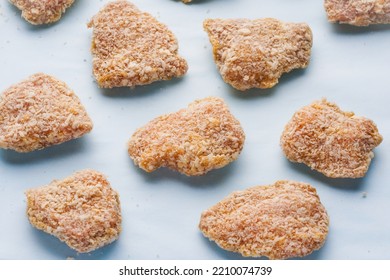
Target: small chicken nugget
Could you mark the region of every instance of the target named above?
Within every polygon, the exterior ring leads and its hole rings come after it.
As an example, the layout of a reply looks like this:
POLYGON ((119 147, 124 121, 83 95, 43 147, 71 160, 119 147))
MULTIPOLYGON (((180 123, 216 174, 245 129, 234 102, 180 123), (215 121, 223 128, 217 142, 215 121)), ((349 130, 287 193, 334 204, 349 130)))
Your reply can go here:
POLYGON ((372 150, 380 144, 383 139, 373 121, 365 118, 356 116, 351 112, 344 112, 335 104, 323 99, 304 107, 296 112, 286 126, 281 137, 281 146, 286 156, 290 161, 303 163, 331 178, 354 178, 363 177, 367 171, 374 154, 372 150))
POLYGON ((121 229, 121 214, 119 196, 117 192, 113 190, 104 175, 98 172, 91 170, 82 170, 60 181, 55 180, 48 185, 26 191, 27 203, 27 212, 28 218, 31 224, 38 229, 57 237, 59 239, 73 249, 81 253, 86 253, 95 250, 112 242, 118 239, 121 229))
POLYGON ((328 234, 329 220, 327 213, 315 189, 311 185, 303 183, 290 181, 277 181, 274 185, 252 187, 242 191, 234 192, 224 199, 201 214, 199 227, 203 234, 223 249, 239 253, 246 257, 267 257, 271 259, 283 259, 306 256, 322 247, 328 234))
POLYGON ((238 120, 231 114, 226 104, 221 98, 209 97, 191 103, 187 108, 171 114, 161 116, 151 121, 143 127, 138 129, 132 136, 128 144, 128 151, 130 156, 139 167, 148 172, 152 172, 160 167, 167 167, 180 172, 188 176, 198 175, 202 175, 213 169, 221 168, 233 161, 237 159, 243 147, 245 135, 238 120))
POLYGON ((79 99, 75 94, 64 82, 60 81, 53 77, 42 73, 37 73, 25 80, 8 88, 0 97, 0 148, 8 149, 12 149, 18 152, 29 152, 65 142, 82 136, 92 130, 93 124, 79 99))
POLYGON ((282 74, 297 68, 306 68, 309 63, 311 53, 312 41, 312 33, 310 27, 304 23, 285 23, 275 19, 268 18, 255 20, 245 19, 208 19, 204 21, 204 28, 208 34, 213 48, 214 59, 224 81, 230 84, 235 88, 243 91, 252 88, 270 88, 277 84, 282 74))
POLYGON ((142 12, 133 4, 127 1, 114 1, 106 5, 98 14, 93 17, 88 26, 93 28, 92 50, 93 58, 93 73, 100 87, 105 88, 121 87, 124 86, 133 87, 137 85, 144 85, 161 80, 169 80, 175 77, 183 76, 187 71, 188 67, 186 61, 178 55, 178 43, 173 33, 163 24, 159 22, 149 14, 142 12))
POLYGON ((371 24, 390 24, 390 0, 325 0, 324 4, 327 14, 329 22, 336 22, 358 26, 367 26, 371 24))
POLYGON ((34 25, 37 25, 53 23, 59 20, 64 12, 68 8, 73 4, 75 0, 58 0, 54 1, 42 0, 8 0, 12 3, 19 9, 22 11, 22 16, 25 20, 34 25))
POLYGON ((192 0, 182 0, 183 3, 188 3, 192 2, 192 0))

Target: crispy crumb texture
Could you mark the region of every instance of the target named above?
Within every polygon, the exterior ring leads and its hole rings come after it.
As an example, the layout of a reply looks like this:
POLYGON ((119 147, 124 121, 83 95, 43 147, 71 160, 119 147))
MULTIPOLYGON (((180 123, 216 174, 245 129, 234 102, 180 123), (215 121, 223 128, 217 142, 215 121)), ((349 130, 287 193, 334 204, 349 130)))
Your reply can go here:
POLYGON ((21 82, 12 86, 5 91, 0 98, 0 148, 11 149, 20 152, 29 152, 65 142, 82 136, 92 130, 93 124, 79 99, 71 89, 63 82, 51 76, 42 73, 38 73, 33 75, 21 82))
POLYGON ((131 87, 149 84, 156 81, 163 80, 169 80, 173 78, 182 76, 186 73, 188 68, 187 63, 183 58, 178 55, 178 44, 176 39, 172 32, 163 24, 159 22, 149 14, 142 12, 133 4, 127 1, 114 1, 106 5, 98 14, 93 17, 87 27, 93 28, 92 48, 91 49, 93 57, 93 73, 99 86, 103 88, 109 88, 126 86, 131 87))
POLYGON ((211 97, 199 100, 192 103, 187 108, 174 113, 158 117, 136 131, 132 136, 128 144, 128 151, 130 156, 138 166, 148 172, 151 172, 163 166, 176 170, 188 176, 197 175, 202 175, 213 169, 221 168, 233 161, 238 157, 243 147, 245 135, 238 120, 231 114, 227 106, 223 100, 219 98, 211 97))
POLYGON ((121 216, 119 196, 117 192, 113 190, 104 175, 98 172, 91 170, 82 170, 60 181, 55 180, 48 185, 26 191, 27 201, 27 212, 28 218, 31 224, 38 229, 55 236, 73 249, 81 253, 93 251, 118 239, 121 229, 121 216))
POLYGON ((296 112, 286 126, 281 137, 281 146, 286 156, 290 161, 303 163, 329 177, 336 178, 359 178, 365 175, 374 156, 373 149, 379 145, 383 140, 374 122, 366 118, 357 116, 350 112, 344 112, 335 104, 323 99, 304 107, 296 112))
POLYGON ((315 188, 308 184, 290 181, 278 181, 273 185, 253 187, 242 191, 234 192, 218 203, 202 213, 199 226, 205 237, 215 242, 223 249, 239 253, 246 257, 267 257, 271 259, 284 259, 305 256, 322 247, 328 234, 329 220, 327 213, 316 192, 315 188))
POLYGON ((58 0, 54 1, 42 0, 8 0, 12 3, 19 9, 22 11, 22 16, 25 20, 34 25, 37 25, 53 23, 59 20, 64 12, 68 8, 73 4, 75 0, 58 0))
POLYGON ((308 25, 304 23, 285 23, 276 19, 266 18, 253 20, 247 19, 206 19, 204 22, 204 28, 208 35, 213 48, 214 59, 224 81, 239 90, 243 91, 252 88, 270 88, 276 85, 282 74, 297 68, 306 68, 309 63, 311 53, 312 41, 312 32, 308 25))
POLYGON ((373 24, 390 24, 390 0, 325 0, 324 4, 327 14, 329 22, 336 22, 358 26, 367 26, 373 24))

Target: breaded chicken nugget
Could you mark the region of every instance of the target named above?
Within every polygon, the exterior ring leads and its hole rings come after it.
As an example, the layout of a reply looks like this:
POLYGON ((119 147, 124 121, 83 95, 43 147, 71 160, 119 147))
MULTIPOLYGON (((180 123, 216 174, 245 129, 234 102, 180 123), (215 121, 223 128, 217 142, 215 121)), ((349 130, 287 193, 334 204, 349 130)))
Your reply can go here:
POLYGON ((23 81, 10 87, 0 97, 0 148, 9 149, 19 152, 29 152, 65 142, 80 137, 89 132, 93 127, 92 122, 79 99, 71 89, 63 82, 51 76, 41 73, 37 73, 23 81))
POLYGON ((92 50, 93 58, 93 73, 99 86, 103 88, 109 88, 125 86, 132 87, 139 85, 144 85, 161 80, 169 80, 175 77, 183 76, 187 71, 188 67, 186 61, 178 55, 178 44, 176 39, 172 32, 163 24, 159 22, 149 14, 142 12, 133 4, 127 1, 112 1, 104 7, 98 14, 93 17, 88 26, 93 28, 92 50))
POLYGON ((371 24, 390 24, 390 0, 325 0, 324 6, 328 16, 328 20, 331 22, 336 22, 348 24, 358 26, 367 26, 371 24))
POLYGON ((297 68, 306 68, 309 63, 311 53, 312 41, 312 32, 308 25, 304 23, 284 23, 275 19, 268 18, 255 20, 243 19, 208 19, 204 21, 204 28, 208 35, 213 48, 214 59, 224 81, 230 84, 235 88, 242 91, 252 88, 270 88, 277 84, 282 74, 297 68))
POLYGON ((273 185, 253 187, 242 191, 234 192, 212 207, 201 214, 199 227, 203 234, 223 249, 239 253, 246 257, 259 257, 263 256, 273 259, 283 259, 306 256, 322 247, 328 234, 329 220, 327 213, 316 192, 315 188, 308 184, 290 181, 278 181, 273 185))
POLYGON ((160 167, 167 167, 180 172, 188 176, 197 175, 202 175, 213 169, 221 168, 233 161, 238 157, 243 147, 245 135, 238 120, 231 114, 226 104, 221 98, 209 97, 191 103, 187 108, 171 114, 161 116, 151 121, 143 127, 138 129, 132 136, 128 144, 128 151, 130 156, 139 167, 148 172, 152 172, 160 167))
POLYGON ((351 112, 344 112, 335 104, 323 99, 304 107, 296 112, 286 126, 281 137, 281 146, 286 156, 290 161, 303 163, 329 177, 336 178, 354 178, 363 177, 367 171, 374 154, 372 150, 382 142, 382 137, 373 121, 362 117, 356 116, 351 112))
POLYGON ((48 185, 26 191, 27 201, 27 212, 28 218, 31 224, 38 229, 55 236, 73 249, 81 253, 90 252, 108 244, 118 239, 121 229, 121 214, 119 196, 117 192, 113 190, 104 175, 98 172, 91 170, 82 170, 60 181, 53 181, 48 185))
POLYGON ((12 3, 19 9, 22 11, 22 17, 30 23, 34 25, 46 24, 53 23, 59 20, 64 12, 68 8, 73 4, 75 0, 58 0, 54 1, 42 0, 8 0, 12 3))

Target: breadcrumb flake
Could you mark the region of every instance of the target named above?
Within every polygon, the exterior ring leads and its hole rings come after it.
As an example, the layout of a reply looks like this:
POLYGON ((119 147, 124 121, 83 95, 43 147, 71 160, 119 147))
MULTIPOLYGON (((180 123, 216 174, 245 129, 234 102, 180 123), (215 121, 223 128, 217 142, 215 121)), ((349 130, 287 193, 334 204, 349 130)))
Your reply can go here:
POLYGON ((390 24, 390 0, 325 0, 324 6, 327 13, 328 19, 331 22, 336 22, 358 26, 367 26, 373 24, 390 24))
POLYGON ((306 68, 309 63, 311 53, 312 41, 312 33, 310 27, 304 23, 285 23, 276 19, 266 18, 253 20, 247 19, 206 19, 204 22, 204 28, 208 35, 213 48, 214 59, 224 81, 239 90, 243 91, 252 88, 270 88, 276 85, 281 75, 297 68, 306 68))
POLYGON ((22 16, 25 20, 34 25, 37 25, 53 23, 59 20, 64 12, 68 8, 73 4, 75 0, 58 0, 54 1, 42 0, 8 0, 12 3, 19 9, 22 11, 22 16))
POLYGON ((183 76, 188 70, 187 62, 183 58, 178 55, 178 43, 173 33, 163 24, 159 22, 149 14, 141 11, 133 4, 127 1, 114 1, 108 4, 96 15, 92 19, 87 27, 93 28, 92 50, 93 60, 93 73, 99 86, 103 88, 123 87, 124 86, 133 87, 139 85, 144 85, 161 80, 169 80, 175 77, 183 76))
POLYGON ((245 135, 238 120, 231 114, 226 104, 221 98, 209 97, 191 103, 187 108, 171 114, 161 116, 151 121, 143 127, 138 129, 132 136, 128 144, 128 151, 130 156, 139 167, 148 172, 152 172, 160 167, 167 167, 180 172, 188 176, 198 175, 202 175, 213 169, 221 168, 238 158, 243 147, 245 135))
POLYGON ((0 148, 11 149, 20 152, 29 152, 65 142, 82 136, 92 130, 93 124, 79 99, 71 89, 63 82, 51 76, 42 73, 38 73, 31 76, 25 80, 8 88, 0 97, 0 148))
POLYGON ((272 185, 252 187, 242 191, 234 192, 201 214, 199 227, 203 234, 223 249, 239 253, 246 257, 267 257, 271 259, 283 259, 306 256, 322 247, 328 234, 329 220, 326 210, 321 203, 316 191, 311 185, 292 181, 278 181, 272 185))
POLYGON ((290 161, 303 163, 329 177, 336 178, 357 178, 365 176, 374 155, 373 149, 379 145, 383 139, 378 130, 374 122, 366 118, 357 116, 350 112, 344 112, 335 104, 323 99, 304 107, 296 112, 286 126, 281 137, 281 146, 286 156, 290 161))
POLYGON ((27 203, 27 212, 28 218, 31 224, 38 229, 55 236, 73 249, 81 253, 86 253, 95 250, 112 242, 118 239, 121 229, 121 214, 119 196, 117 192, 113 190, 104 175, 98 172, 91 170, 82 170, 60 181, 55 180, 48 185, 26 191, 27 203))

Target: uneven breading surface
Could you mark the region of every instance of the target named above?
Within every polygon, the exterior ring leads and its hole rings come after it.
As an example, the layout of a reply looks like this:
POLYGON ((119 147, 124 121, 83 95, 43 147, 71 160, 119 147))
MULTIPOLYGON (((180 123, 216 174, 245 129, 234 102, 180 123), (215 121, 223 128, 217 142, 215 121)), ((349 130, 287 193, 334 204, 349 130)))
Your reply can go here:
POLYGON ((8 88, 0 97, 0 148, 8 149, 12 149, 18 152, 29 152, 65 142, 82 136, 92 130, 93 124, 79 99, 75 94, 64 82, 60 81, 53 77, 42 73, 38 73, 31 76, 25 80, 8 88))
POLYGON ((132 136, 128 144, 128 151, 130 156, 138 166, 148 172, 151 172, 163 166, 176 170, 188 176, 197 175, 202 175, 213 169, 221 168, 233 161, 238 157, 243 147, 245 136, 239 122, 230 112, 227 106, 221 98, 208 97, 191 103, 187 108, 171 114, 161 116, 151 121, 143 127, 138 129, 132 136))
POLYGON ((305 256, 322 247, 325 241, 328 232, 329 220, 327 213, 314 188, 308 184, 290 181, 278 181, 273 185, 253 187, 242 191, 234 192, 212 207, 202 213, 199 226, 203 234, 223 249, 239 253, 246 257, 267 257, 271 259, 284 259, 305 256))
POLYGON ((242 91, 252 88, 270 88, 277 84, 279 79, 282 74, 297 68, 306 68, 309 63, 311 53, 312 41, 312 32, 308 25, 304 23, 284 23, 275 19, 267 18, 254 20, 244 19, 208 19, 204 21, 204 28, 208 35, 213 48, 214 59, 224 81, 230 84, 235 88, 242 91))
POLYGON ((93 73, 100 87, 107 88, 126 86, 133 87, 137 85, 145 85, 160 80, 167 80, 184 75, 187 71, 188 67, 186 61, 178 55, 178 44, 176 39, 172 32, 163 24, 159 22, 149 14, 142 12, 134 5, 127 1, 113 1, 105 6, 98 14, 93 17, 88 26, 93 28, 92 50, 93 58, 93 73))
POLYGON ((330 22, 338 22, 358 26, 367 26, 371 24, 390 24, 390 0, 325 0, 325 8, 330 22))
POLYGON ((8 0, 12 3, 19 9, 22 11, 22 17, 30 23, 34 25, 46 24, 53 23, 59 20, 64 12, 68 8, 73 4, 75 0, 58 0, 54 1, 42 0, 8 0))
POLYGON ((356 116, 351 112, 344 112, 335 104, 323 99, 304 107, 296 112, 286 126, 281 137, 281 146, 285 154, 290 161, 303 163, 329 177, 336 178, 354 178, 363 177, 366 173, 369 167, 371 160, 374 156, 372 150, 382 142, 382 137, 373 121, 365 118, 356 116))
POLYGON ((98 172, 91 170, 82 170, 60 181, 53 181, 48 185, 26 191, 27 201, 27 213, 29 220, 33 226, 56 237, 78 252, 83 253, 92 251, 110 243, 118 239, 121 229, 121 214, 119 196, 117 192, 113 190, 104 175, 98 172))

